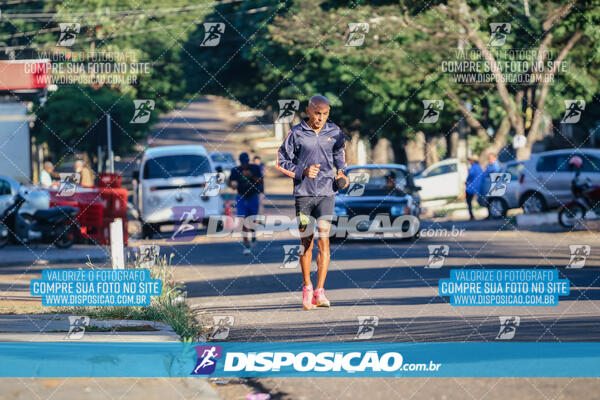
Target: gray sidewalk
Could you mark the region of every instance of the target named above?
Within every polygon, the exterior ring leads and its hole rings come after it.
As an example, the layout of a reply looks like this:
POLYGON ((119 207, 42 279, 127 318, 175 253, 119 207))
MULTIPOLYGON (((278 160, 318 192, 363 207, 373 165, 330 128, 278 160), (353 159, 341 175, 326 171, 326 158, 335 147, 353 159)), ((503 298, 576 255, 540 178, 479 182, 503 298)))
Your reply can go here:
MULTIPOLYGON (((170 326, 160 322, 152 321, 126 320, 97 320, 92 318, 86 331, 81 339, 76 340, 80 342, 151 342, 178 341, 179 337, 170 326)), ((69 315, 63 314, 50 314, 40 315, 24 314, 22 315, 0 315, 0 342, 44 342, 70 340, 66 336, 69 331, 69 315)))
MULTIPOLYGON (((14 400, 37 398, 70 399, 122 399, 145 400, 172 398, 179 399, 216 400, 220 398, 206 378, 118 378, 0 378, 1 399, 14 400)), ((85 332, 80 339, 66 338, 69 331, 69 314, 48 314, 44 315, 0 315, 0 342, 65 342, 159 342, 178 341, 179 337, 170 326, 155 321, 103 320, 90 319, 89 329, 93 330, 116 329, 111 332, 85 332)))

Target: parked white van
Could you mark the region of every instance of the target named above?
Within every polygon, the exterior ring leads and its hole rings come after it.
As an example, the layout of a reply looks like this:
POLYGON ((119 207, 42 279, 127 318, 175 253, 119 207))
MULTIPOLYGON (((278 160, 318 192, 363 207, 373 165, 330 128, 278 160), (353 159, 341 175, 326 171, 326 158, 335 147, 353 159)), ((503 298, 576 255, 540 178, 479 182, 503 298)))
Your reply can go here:
POLYGON ((142 234, 145 239, 160 231, 160 225, 187 222, 201 222, 206 224, 211 215, 223 215, 224 209, 221 193, 222 185, 209 155, 205 148, 200 145, 178 145, 150 148, 145 151, 140 164, 140 170, 133 174, 138 183, 135 193, 135 202, 137 206, 142 224, 142 234), (185 214, 186 220, 181 217, 185 214))
POLYGON ((464 185, 467 175, 467 167, 455 158, 451 158, 439 162, 432 165, 419 174, 414 177, 415 185, 422 187, 419 193, 421 200, 428 200, 444 198, 450 198, 457 197, 464 192, 464 185))

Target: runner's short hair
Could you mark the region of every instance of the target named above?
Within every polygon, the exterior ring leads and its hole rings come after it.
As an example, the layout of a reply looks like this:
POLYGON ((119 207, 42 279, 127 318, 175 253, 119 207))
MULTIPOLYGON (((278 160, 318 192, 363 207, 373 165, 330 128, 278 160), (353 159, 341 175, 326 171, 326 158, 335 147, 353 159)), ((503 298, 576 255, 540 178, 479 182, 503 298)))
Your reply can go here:
POLYGON ((330 105, 329 101, 325 96, 319 95, 314 95, 316 96, 312 96, 309 100, 308 106, 322 104, 330 105))

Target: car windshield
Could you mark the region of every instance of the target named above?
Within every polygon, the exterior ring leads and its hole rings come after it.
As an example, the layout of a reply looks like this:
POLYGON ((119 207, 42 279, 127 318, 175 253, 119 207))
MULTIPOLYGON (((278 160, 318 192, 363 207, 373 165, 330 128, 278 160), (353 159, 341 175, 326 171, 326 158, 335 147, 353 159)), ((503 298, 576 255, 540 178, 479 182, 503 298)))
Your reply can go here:
POLYGON ((235 160, 233 156, 231 154, 227 153, 214 153, 210 155, 213 162, 222 163, 234 163, 235 165, 235 160))
POLYGON ((428 171, 424 171, 422 174, 422 177, 430 177, 457 172, 457 164, 455 163, 447 163, 449 164, 444 164, 436 167, 428 171))
POLYGON ((167 179, 172 177, 199 176, 211 172, 210 165, 207 157, 200 155, 173 155, 153 158, 147 161, 144 167, 143 176, 144 179, 167 179))
POLYGON ((350 196, 361 192, 363 196, 387 196, 402 195, 406 194, 408 186, 410 186, 410 178, 404 170, 392 168, 356 168, 348 171, 347 175, 350 181, 349 186, 339 192, 350 196))

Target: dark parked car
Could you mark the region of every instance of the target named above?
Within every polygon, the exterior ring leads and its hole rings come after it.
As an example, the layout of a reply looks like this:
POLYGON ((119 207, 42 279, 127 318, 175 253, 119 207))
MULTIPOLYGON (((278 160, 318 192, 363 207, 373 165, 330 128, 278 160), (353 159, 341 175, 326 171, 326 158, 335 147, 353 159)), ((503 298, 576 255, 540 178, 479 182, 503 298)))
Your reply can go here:
POLYGON ((351 221, 355 217, 361 216, 357 221, 354 233, 361 233, 372 234, 372 224, 376 217, 383 218, 389 217, 391 225, 386 227, 384 224, 378 225, 382 228, 375 230, 376 235, 388 233, 400 237, 412 237, 418 235, 418 217, 420 213, 420 199, 418 195, 420 188, 414 184, 413 178, 404 165, 396 164, 367 164, 347 167, 346 173, 350 181, 350 185, 335 196, 335 213, 337 221, 332 228, 332 240, 342 240, 348 237, 348 231, 341 228, 341 220, 351 221), (394 225, 395 220, 400 225, 394 225))

